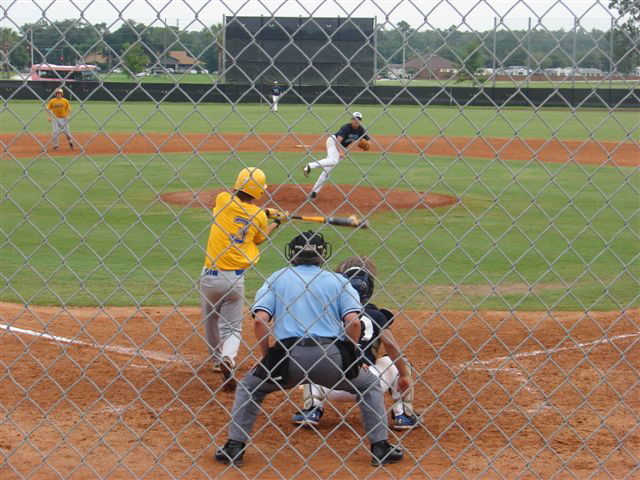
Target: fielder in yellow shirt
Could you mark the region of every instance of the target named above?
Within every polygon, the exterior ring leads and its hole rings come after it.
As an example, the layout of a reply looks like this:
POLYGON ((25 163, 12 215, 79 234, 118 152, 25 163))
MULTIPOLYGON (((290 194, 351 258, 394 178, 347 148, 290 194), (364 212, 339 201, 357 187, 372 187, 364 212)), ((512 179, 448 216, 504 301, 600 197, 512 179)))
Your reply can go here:
POLYGON ((231 390, 235 389, 235 380, 233 376, 236 358, 240 344, 244 301, 244 271, 258 262, 260 253, 258 247, 282 222, 287 221, 286 213, 275 210, 265 210, 254 204, 267 189, 265 173, 257 168, 245 168, 240 172, 234 185, 234 193, 225 192, 218 194, 213 211, 213 219, 207 244, 207 251, 200 281, 200 299, 207 340, 215 369, 222 373, 224 389, 231 390), (267 214, 274 220, 269 225, 267 214))
POLYGON ((59 148, 59 144, 58 140, 60 133, 64 133, 67 139, 70 149, 73 150, 74 146, 69 127, 69 117, 71 109, 69 101, 63 97, 63 92, 62 88, 55 89, 55 97, 50 100, 47 104, 46 109, 48 116, 48 121, 52 123, 53 131, 53 150, 57 151, 59 148))

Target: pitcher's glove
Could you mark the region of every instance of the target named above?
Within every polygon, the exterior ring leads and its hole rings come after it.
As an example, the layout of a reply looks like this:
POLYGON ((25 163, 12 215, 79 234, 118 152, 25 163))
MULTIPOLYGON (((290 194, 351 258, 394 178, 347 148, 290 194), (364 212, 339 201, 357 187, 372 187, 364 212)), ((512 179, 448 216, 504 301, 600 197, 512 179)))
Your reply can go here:
POLYGON ((364 138, 363 138, 359 140, 357 146, 361 149, 365 151, 369 151, 370 149, 370 145, 369 141, 364 138))
POLYGON ((281 211, 276 209, 268 208, 267 207, 266 212, 268 218, 274 220, 279 226, 281 223, 285 223, 289 221, 289 211, 281 211))

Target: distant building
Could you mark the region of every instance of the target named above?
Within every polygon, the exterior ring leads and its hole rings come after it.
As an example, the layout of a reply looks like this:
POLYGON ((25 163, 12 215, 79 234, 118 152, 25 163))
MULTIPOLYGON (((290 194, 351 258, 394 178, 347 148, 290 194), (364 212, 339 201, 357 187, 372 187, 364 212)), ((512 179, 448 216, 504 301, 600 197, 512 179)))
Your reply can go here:
POLYGON ((415 78, 428 79, 447 79, 453 77, 458 71, 455 63, 449 60, 439 56, 431 54, 427 54, 407 61, 404 65, 407 74, 415 78))
POLYGON ((160 55, 158 58, 158 63, 166 69, 172 68, 175 71, 184 71, 189 70, 197 66, 202 63, 188 55, 186 51, 170 51, 165 55, 160 55))
POLYGON ((606 75, 601 69, 595 68, 573 67, 567 67, 563 69, 565 77, 566 76, 594 77, 606 75))
POLYGON ((95 52, 85 55, 82 59, 82 63, 87 64, 106 65, 110 63, 110 58, 100 53, 95 52))
POLYGON ((531 73, 527 67, 523 66, 509 66, 505 68, 498 69, 497 73, 498 75, 521 76, 526 76, 531 73))
POLYGON ((634 76, 640 76, 640 66, 638 66, 634 68, 632 73, 633 73, 634 76))
POLYGON ((543 71, 544 75, 554 77, 562 76, 566 76, 566 73, 564 68, 560 67, 557 67, 553 68, 545 68, 543 71))

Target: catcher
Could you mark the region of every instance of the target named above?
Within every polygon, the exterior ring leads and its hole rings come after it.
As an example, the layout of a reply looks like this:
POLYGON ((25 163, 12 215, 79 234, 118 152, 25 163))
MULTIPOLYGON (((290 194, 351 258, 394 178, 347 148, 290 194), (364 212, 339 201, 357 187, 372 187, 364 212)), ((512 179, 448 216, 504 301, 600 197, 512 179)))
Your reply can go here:
MULTIPOLYGON (((364 311, 360 318, 361 332, 358 343, 364 355, 370 371, 379 377, 383 392, 389 391, 394 402, 392 410, 393 428, 397 430, 408 430, 418 425, 419 419, 412 406, 413 392, 410 370, 407 360, 403 357, 390 328, 393 322, 393 313, 386 309, 377 307, 369 301, 374 291, 375 264, 370 260, 360 257, 349 257, 337 266, 336 272, 346 277, 359 295, 364 311), (384 344, 386 355, 380 355, 380 348, 384 344)), ((315 384, 304 384, 304 409, 293 416, 293 423, 308 426, 317 426, 324 412, 323 403, 325 399, 336 401, 357 401, 356 397, 349 392, 334 390, 315 384)))
POLYGON ((327 180, 331 171, 335 168, 349 150, 355 145, 366 151, 370 149, 369 139, 370 139, 361 123, 363 118, 361 112, 353 112, 350 123, 343 125, 335 135, 330 135, 326 141, 327 157, 321 160, 309 163, 303 166, 304 177, 308 177, 312 169, 322 168, 323 170, 315 184, 310 195, 309 199, 312 200, 316 198, 323 185, 327 180))

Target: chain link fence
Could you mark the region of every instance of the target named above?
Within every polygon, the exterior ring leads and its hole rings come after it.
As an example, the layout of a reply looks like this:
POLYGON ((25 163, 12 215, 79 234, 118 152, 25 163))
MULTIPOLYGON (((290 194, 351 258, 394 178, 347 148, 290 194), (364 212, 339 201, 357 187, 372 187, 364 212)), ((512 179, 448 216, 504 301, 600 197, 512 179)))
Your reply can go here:
MULTIPOLYGON (((73 1, 4 2, 2 6, 1 213, 1 478, 636 478, 640 473, 638 194, 640 78, 639 8, 632 2, 361 1, 355 2, 73 1), (371 466, 366 416, 357 413, 374 386, 355 397, 309 386, 310 376, 290 390, 277 389, 262 402, 241 467, 215 462, 216 447, 226 442, 235 398, 228 379, 248 376, 262 356, 250 309, 264 281, 290 262, 284 250, 293 237, 312 228, 333 245, 324 270, 335 271, 349 256, 367 257, 368 276, 360 279, 394 320, 377 328, 366 314, 359 322, 361 344, 375 356, 369 369, 380 374, 389 442, 402 448, 404 459, 396 464, 371 466), (261 259, 237 277, 210 255, 209 229, 221 223, 212 208, 246 166, 264 170, 268 187, 259 204, 308 219, 287 221, 260 244, 261 259), (201 297, 201 281, 230 274, 244 320, 241 334, 222 318, 219 332, 232 343, 230 359, 213 346, 217 330, 203 321, 203 310, 222 303, 201 297), (362 135, 341 128, 360 116, 372 149, 341 148, 362 135), (328 217, 367 222, 369 228, 350 228, 321 221, 328 217), (60 86, 70 105, 69 115, 54 93, 60 86)), ((338 299, 320 300, 309 286, 310 314, 301 314, 288 302, 295 322, 314 325, 338 299)), ((277 294, 288 296, 300 273, 277 294)), ((237 264, 252 260, 246 250, 237 264)))

